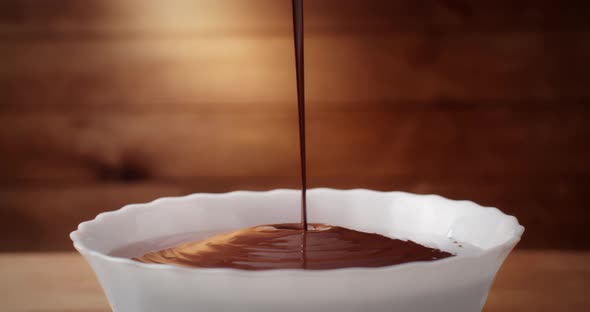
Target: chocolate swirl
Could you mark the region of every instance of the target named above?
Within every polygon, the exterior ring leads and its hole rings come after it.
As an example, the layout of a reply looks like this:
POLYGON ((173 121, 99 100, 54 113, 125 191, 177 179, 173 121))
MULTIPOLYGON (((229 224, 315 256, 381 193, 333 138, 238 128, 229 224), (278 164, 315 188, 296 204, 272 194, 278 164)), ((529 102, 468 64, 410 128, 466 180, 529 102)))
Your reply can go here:
POLYGON ((155 252, 148 253, 134 260, 146 263, 172 264, 182 266, 208 268, 231 268, 249 270, 290 269, 307 269, 314 270, 356 267, 380 267, 416 261, 431 261, 452 256, 450 253, 422 246, 413 242, 393 239, 380 235, 357 231, 341 227, 322 224, 310 224, 307 231, 303 231, 300 224, 277 224, 252 227, 214 236, 201 241, 184 243, 174 247, 155 252))

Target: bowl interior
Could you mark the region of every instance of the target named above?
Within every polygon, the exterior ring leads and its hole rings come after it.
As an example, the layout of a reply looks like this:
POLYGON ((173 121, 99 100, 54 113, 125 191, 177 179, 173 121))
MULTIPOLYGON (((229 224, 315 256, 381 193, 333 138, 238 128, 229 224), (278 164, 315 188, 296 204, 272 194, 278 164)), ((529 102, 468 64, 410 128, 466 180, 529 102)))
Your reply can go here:
MULTIPOLYGON (((441 238, 458 240, 484 250, 518 240, 523 230, 514 217, 506 215, 494 208, 486 208, 469 201, 454 201, 435 195, 418 195, 401 192, 382 192, 363 190, 312 189, 308 191, 308 218, 310 222, 326 223, 403 239, 409 239, 428 246, 445 249, 441 242, 441 238)), ((254 192, 240 191, 222 194, 196 194, 183 197, 160 199, 150 203, 129 205, 119 210, 101 214, 94 220, 83 223, 71 235, 77 249, 81 247, 105 254, 135 243, 183 233, 196 232, 222 232, 261 224, 299 222, 300 214, 300 192, 296 190, 275 190, 266 192, 254 192)))

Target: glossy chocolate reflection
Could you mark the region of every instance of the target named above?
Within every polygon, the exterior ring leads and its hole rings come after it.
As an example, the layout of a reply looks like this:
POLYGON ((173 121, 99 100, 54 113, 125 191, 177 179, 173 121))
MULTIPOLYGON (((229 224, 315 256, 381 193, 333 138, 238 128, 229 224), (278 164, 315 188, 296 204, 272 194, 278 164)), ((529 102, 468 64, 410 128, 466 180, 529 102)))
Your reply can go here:
POLYGON ((303 231, 300 224, 277 224, 257 226, 211 237, 201 241, 184 243, 172 248, 146 254, 134 260, 146 263, 173 264, 183 266, 209 268, 231 268, 249 270, 292 269, 306 269, 315 270, 354 267, 379 267, 417 261, 430 261, 450 257, 450 253, 430 248, 408 241, 393 239, 380 235, 361 232, 341 227, 322 224, 310 224, 307 231, 303 231))

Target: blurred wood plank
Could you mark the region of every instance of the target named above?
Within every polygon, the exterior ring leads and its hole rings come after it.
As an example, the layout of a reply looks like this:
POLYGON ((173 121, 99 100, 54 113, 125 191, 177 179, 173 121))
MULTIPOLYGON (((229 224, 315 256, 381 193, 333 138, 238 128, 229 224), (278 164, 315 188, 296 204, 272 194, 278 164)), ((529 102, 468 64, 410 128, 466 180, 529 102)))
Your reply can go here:
POLYGON ((78 1, 64 0, 54 3, 35 0, 15 1, 3 1, 0 10, 0 20, 3 25, 0 38, 20 40, 35 39, 69 40, 83 38, 87 40, 110 38, 123 38, 149 36, 179 36, 216 34, 216 36, 230 34, 248 34, 285 32, 291 24, 291 20, 284 18, 290 16, 291 5, 289 1, 256 0, 252 1, 229 0, 217 1, 206 1, 174 0, 164 4, 156 0, 112 1, 89 0, 82 3, 78 1))
MULTIPOLYGON (((215 36, 253 34, 286 34, 291 32, 291 5, 289 0, 254 0, 246 1, 234 0, 212 1, 170 0, 164 5, 157 0, 108 1, 92 0, 81 2, 73 0, 62 0, 57 3, 50 3, 40 0, 4 0, 0 5, 0 38, 19 40, 30 38, 61 39, 83 38, 87 39, 125 38, 147 36, 182 36, 215 34, 215 36)), ((380 0, 357 1, 353 0, 315 0, 305 2, 306 16, 306 27, 310 33, 374 32, 432 32, 436 33, 448 31, 545 31, 590 30, 590 23, 587 18, 588 9, 584 1, 570 1, 566 4, 555 0, 533 1, 470 1, 406 0, 400 1, 380 0)))
POLYGON ((33 311, 42 312, 103 312, 112 311, 92 270, 80 255, 72 253, 29 253, 25 254, 0 254, 0 273, 3 277, 0 281, 0 299, 4 311, 11 312, 29 312, 33 311))
POLYGON ((267 39, 262 37, 231 40, 161 41, 148 40, 139 42, 75 43, 54 44, 35 43, 28 45, 0 44, 0 53, 6 65, 0 68, 0 99, 3 110, 36 111, 142 111, 175 112, 234 110, 259 111, 265 109, 295 111, 292 44, 289 38, 267 39))
MULTIPOLYGON (((12 251, 57 250, 72 249, 68 235, 79 223, 93 218, 101 212, 118 209, 126 204, 151 201, 159 197, 184 195, 196 192, 223 192, 242 189, 253 190, 266 190, 274 188, 299 188, 299 177, 196 177, 191 179, 167 179, 130 183, 113 182, 89 183, 67 186, 48 185, 33 187, 3 187, 0 191, 0 251, 12 251)), ((531 179, 508 176, 501 178, 445 178, 436 180, 419 177, 314 177, 310 178, 310 187, 367 188, 387 191, 396 190, 427 194, 436 193, 450 198, 473 200, 483 205, 499 207, 504 212, 516 215, 527 229, 520 247, 534 248, 589 249, 590 245, 586 232, 585 222, 590 216, 585 200, 585 193, 590 186, 586 177, 548 177, 544 179, 531 179)))
POLYGON ((519 176, 528 177, 549 175, 588 174, 590 167, 587 161, 590 151, 584 143, 590 136, 590 129, 586 126, 587 114, 562 112, 442 112, 430 111, 413 113, 328 113, 309 115, 309 170, 312 175, 325 176, 351 175, 356 176, 416 176, 434 179, 444 177, 519 176))
MULTIPOLYGON (((223 39, 111 41, 105 42, 37 42, 22 44, 0 43, 0 57, 3 61, 0 71, 0 111, 60 112, 67 111, 92 112, 112 112, 295 111, 295 90, 293 56, 291 36, 223 39)), ((309 111, 426 109, 441 107, 458 107, 462 109, 508 107, 514 108, 587 109, 590 96, 586 87, 590 82, 590 63, 585 60, 590 51, 590 34, 542 34, 521 33, 509 34, 428 36, 412 35, 326 37, 309 37, 307 44, 307 86, 309 111)))
POLYGON ((586 294, 590 286, 590 271, 587 264, 590 260, 590 253, 586 252, 582 253, 537 250, 533 251, 518 251, 508 257, 498 274, 482 312, 551 311, 585 311, 590 304, 590 300, 586 294))
MULTIPOLYGON (((68 184, 108 180, 136 180, 166 178, 274 176, 298 176, 299 161, 295 114, 262 113, 258 114, 157 114, 131 115, 109 114, 82 115, 52 114, 0 114, 0 150, 2 154, 0 185, 26 185, 44 183, 68 184)), ((590 112, 431 112, 341 112, 308 114, 308 155, 310 176, 327 177, 349 176, 360 177, 419 177, 435 179, 443 177, 535 177, 590 174, 590 150, 585 142, 590 141, 590 129, 586 125, 590 112)))
POLYGON ((119 178, 142 179, 171 176, 233 176, 298 175, 298 165, 296 115, 282 114, 252 114, 244 115, 222 114, 188 115, 181 114, 169 115, 125 115, 111 114, 90 116, 42 115, 2 116, 3 127, 0 131, 0 150, 3 154, 4 162, 0 165, 5 174, 0 180, 5 184, 26 183, 29 173, 40 181, 63 180, 67 183, 78 181, 119 178), (43 167, 54 171, 44 171, 43 167), (56 174, 53 180, 50 174, 56 174))
MULTIPOLYGON (((5 0, 0 2, 0 222, 1 250, 51 250, 71 248, 66 234, 80 221, 128 203, 201 191, 222 192, 237 189, 297 188, 299 168, 290 0, 179 0, 79 1, 5 0), (55 212, 60 218, 46 217, 55 212)), ((590 248, 583 232, 588 215, 585 203, 590 171, 589 127, 590 81, 590 23, 588 6, 583 1, 528 0, 522 1, 406 0, 306 0, 306 45, 310 184, 314 186, 355 187, 433 193, 474 200, 516 214, 528 229, 521 247, 590 248)))
POLYGON ((31 189, 1 190, 0 205, 1 224, 4 228, 0 232, 9 235, 1 239, 1 251, 20 250, 24 251, 72 249, 69 233, 74 230, 79 222, 92 219, 100 212, 117 209, 131 202, 148 202, 158 197, 179 195, 183 194, 180 189, 167 185, 154 183, 141 185, 109 184, 64 188, 31 189))

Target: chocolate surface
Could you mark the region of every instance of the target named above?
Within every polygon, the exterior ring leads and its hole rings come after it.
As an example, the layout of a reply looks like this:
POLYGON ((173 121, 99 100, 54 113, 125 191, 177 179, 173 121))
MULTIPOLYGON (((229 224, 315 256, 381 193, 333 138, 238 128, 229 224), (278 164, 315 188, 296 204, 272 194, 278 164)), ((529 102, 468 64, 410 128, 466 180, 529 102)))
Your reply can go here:
POLYGON ((380 235, 357 231, 341 227, 322 224, 310 224, 307 231, 303 231, 301 224, 277 224, 252 227, 214 236, 201 241, 184 243, 171 248, 149 253, 133 259, 145 263, 173 264, 182 266, 208 268, 231 268, 249 270, 292 269, 305 269, 314 270, 356 267, 379 267, 417 261, 430 261, 449 257, 453 254, 419 245, 413 242, 393 239, 380 235))

